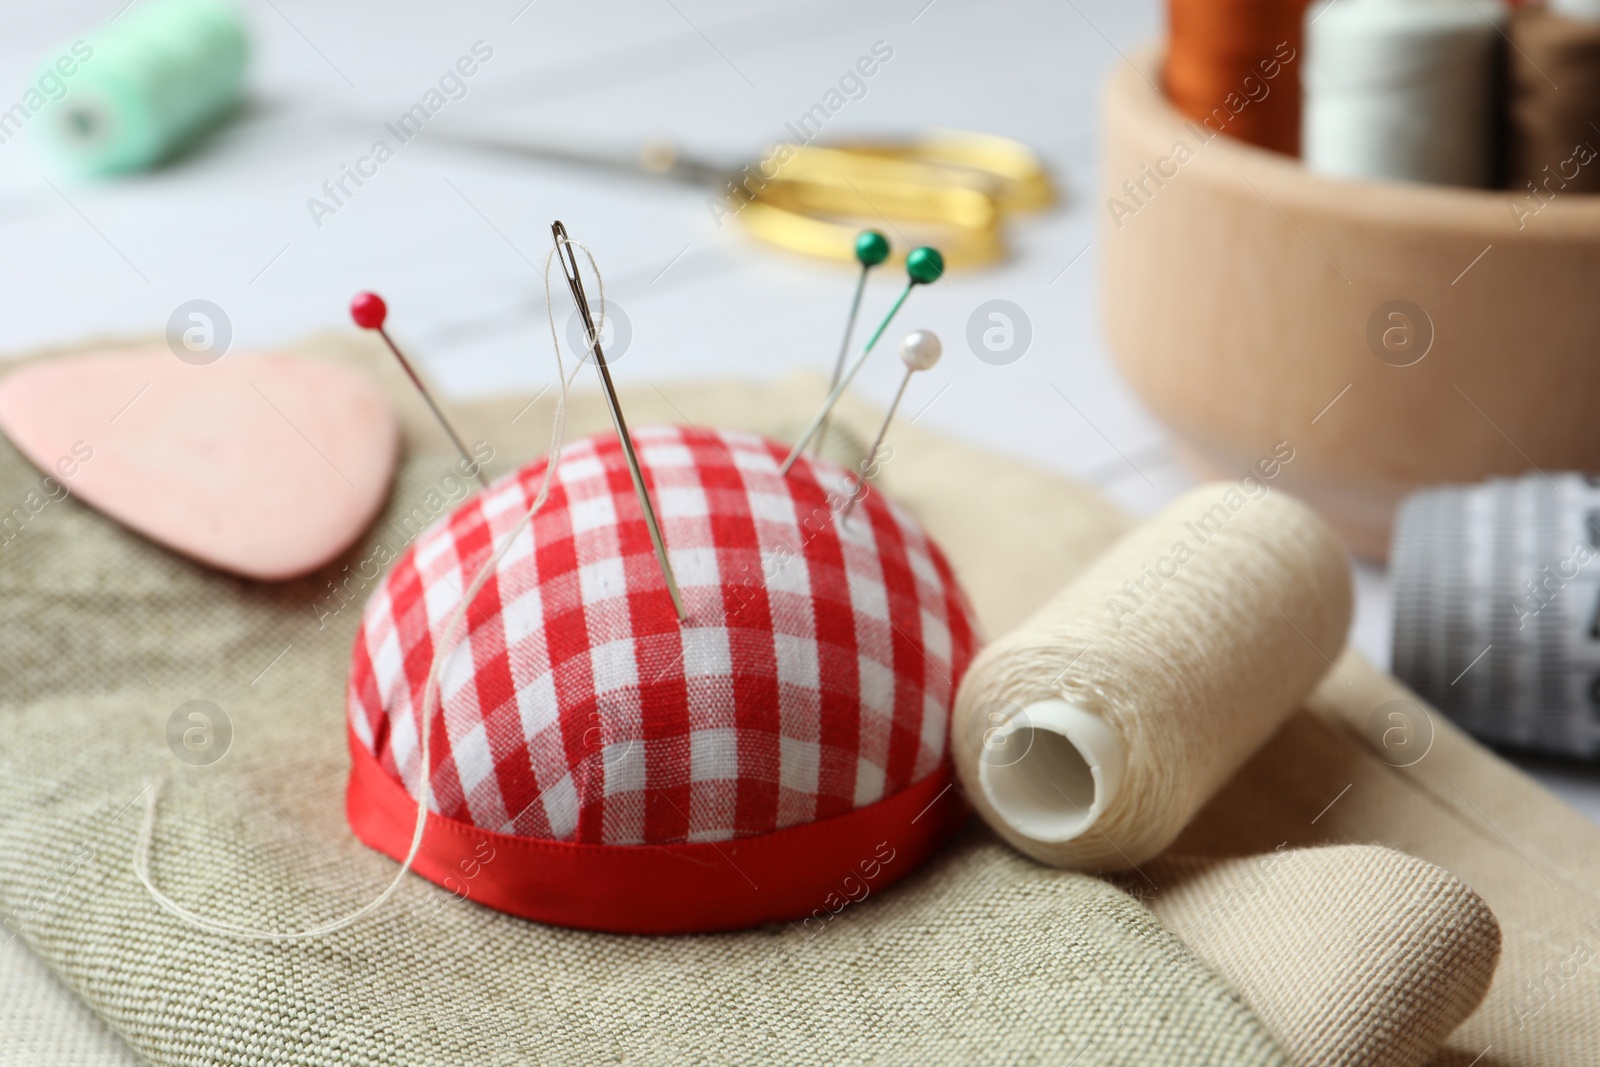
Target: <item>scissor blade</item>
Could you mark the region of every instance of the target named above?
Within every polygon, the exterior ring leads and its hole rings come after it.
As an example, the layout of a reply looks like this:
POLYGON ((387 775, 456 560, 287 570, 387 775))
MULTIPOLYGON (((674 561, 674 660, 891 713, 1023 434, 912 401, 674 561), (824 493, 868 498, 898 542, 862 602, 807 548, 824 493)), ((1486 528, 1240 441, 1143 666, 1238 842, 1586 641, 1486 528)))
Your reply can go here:
POLYGON ((669 141, 651 138, 630 149, 545 139, 493 131, 447 128, 427 131, 428 138, 463 148, 647 177, 664 177, 696 185, 719 184, 728 170, 706 161, 683 156, 669 141))

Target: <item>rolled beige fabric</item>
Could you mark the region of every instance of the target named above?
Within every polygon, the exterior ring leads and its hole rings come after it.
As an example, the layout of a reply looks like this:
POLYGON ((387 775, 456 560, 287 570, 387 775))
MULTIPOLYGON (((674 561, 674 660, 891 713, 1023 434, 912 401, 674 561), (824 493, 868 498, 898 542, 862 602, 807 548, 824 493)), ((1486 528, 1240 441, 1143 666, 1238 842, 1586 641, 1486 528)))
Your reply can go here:
POLYGON ((983 818, 1014 846, 1043 863, 1086 870, 1125 870, 1161 852, 1207 800, 1301 703, 1343 649, 1352 611, 1347 555, 1332 531, 1310 510, 1251 474, 1238 482, 1200 486, 1124 537, 1028 621, 981 652, 961 684, 952 727, 952 753, 964 787, 983 818))
POLYGON ((1484 899, 1448 870, 1396 850, 1367 844, 1314 848, 1280 848, 1269 854, 1225 859, 1163 856, 1142 867, 1142 875, 1124 875, 1125 888, 1143 897, 1162 923, 1233 985, 1297 1064, 1417 1067, 1434 1057, 1447 1036, 1479 1006, 1490 988, 1502 950, 1499 924, 1484 899))

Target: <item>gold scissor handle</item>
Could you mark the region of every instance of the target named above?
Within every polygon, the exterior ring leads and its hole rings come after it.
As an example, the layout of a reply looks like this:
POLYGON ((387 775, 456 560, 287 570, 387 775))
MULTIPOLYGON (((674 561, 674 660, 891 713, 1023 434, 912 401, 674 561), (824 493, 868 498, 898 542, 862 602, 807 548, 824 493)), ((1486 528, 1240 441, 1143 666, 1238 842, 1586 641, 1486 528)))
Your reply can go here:
POLYGON ((864 142, 845 142, 835 146, 844 151, 890 160, 911 160, 967 170, 989 183, 1001 214, 1041 210, 1056 204, 1057 193, 1047 171, 1037 156, 1023 144, 1004 137, 967 131, 935 130, 908 144, 864 142))
MULTIPOLYGON (((1005 249, 1000 223, 1004 213, 1042 208, 1054 202, 1055 191, 1041 163, 1025 145, 984 134, 937 132, 911 142, 862 142, 830 147, 779 145, 770 158, 776 162, 772 177, 751 179, 730 199, 736 213, 755 236, 777 246, 810 255, 853 262, 855 237, 863 226, 885 225, 902 239, 896 245, 927 243, 939 248, 950 265, 979 265, 1002 257, 1005 249)), ((896 259, 909 249, 900 247, 896 259)))

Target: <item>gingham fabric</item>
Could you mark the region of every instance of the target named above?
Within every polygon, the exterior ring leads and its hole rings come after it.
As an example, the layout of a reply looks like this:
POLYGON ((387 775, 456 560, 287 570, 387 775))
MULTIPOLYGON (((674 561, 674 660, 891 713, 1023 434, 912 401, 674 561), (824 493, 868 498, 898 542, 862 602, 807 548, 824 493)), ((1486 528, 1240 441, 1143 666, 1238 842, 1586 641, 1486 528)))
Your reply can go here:
MULTIPOLYGON (((672 844, 748 837, 862 808, 944 769, 953 692, 974 651, 976 623, 944 557, 914 520, 880 493, 868 492, 847 521, 839 515, 847 474, 824 461, 801 460, 785 478, 777 472, 788 447, 748 434, 653 426, 633 433, 690 619, 676 620, 617 436, 603 433, 566 446, 546 502, 467 611, 469 636, 448 656, 442 672, 443 710, 431 737, 431 809, 443 817, 504 834, 589 844, 672 844)), ((416 540, 370 597, 355 644, 347 704, 352 735, 414 798, 420 795, 419 711, 435 648, 464 589, 530 506, 545 474, 542 459, 473 498, 416 540)))

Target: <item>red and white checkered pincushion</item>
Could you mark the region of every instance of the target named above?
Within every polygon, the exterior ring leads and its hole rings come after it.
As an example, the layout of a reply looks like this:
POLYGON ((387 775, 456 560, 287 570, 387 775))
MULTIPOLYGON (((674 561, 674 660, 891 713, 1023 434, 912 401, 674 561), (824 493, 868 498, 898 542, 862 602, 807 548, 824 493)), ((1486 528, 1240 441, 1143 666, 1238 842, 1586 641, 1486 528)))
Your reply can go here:
MULTIPOLYGON (((531 918, 606 929, 710 929, 809 914, 814 893, 787 889, 813 878, 803 868, 867 859, 879 837, 919 855, 932 851, 957 816, 898 809, 940 798, 948 783, 947 730, 955 689, 975 650, 974 618, 945 558, 914 519, 880 493, 868 493, 847 521, 838 514, 846 474, 829 463, 801 460, 785 478, 777 474, 786 447, 748 434, 654 426, 633 433, 689 619, 679 624, 660 572, 618 439, 606 432, 565 447, 548 498, 467 612, 466 636, 441 666, 442 713, 431 730, 430 840, 473 841, 473 856, 540 845, 526 862, 553 868, 488 902, 531 918), (661 915, 657 904, 688 879, 694 899, 661 915), (523 896, 579 894, 578 912, 523 896), (602 881, 652 880, 643 898, 602 881), (550 888, 556 874, 591 884, 550 888), (746 864, 785 886, 762 887, 746 864), (721 874, 693 873, 701 855, 721 874), (752 893, 765 900, 707 900, 752 893)), ((369 601, 353 652, 348 708, 353 753, 351 822, 367 842, 399 856, 409 847, 420 781, 419 710, 436 645, 464 588, 529 507, 545 475, 540 460, 464 504, 403 553, 369 601), (374 829, 370 795, 382 791, 399 836, 374 829)), ((452 866, 431 870, 426 842, 415 869, 447 885, 452 866)), ((840 873, 829 868, 817 885, 836 885, 840 873)), ((960 808, 952 795, 939 810, 960 808)))

